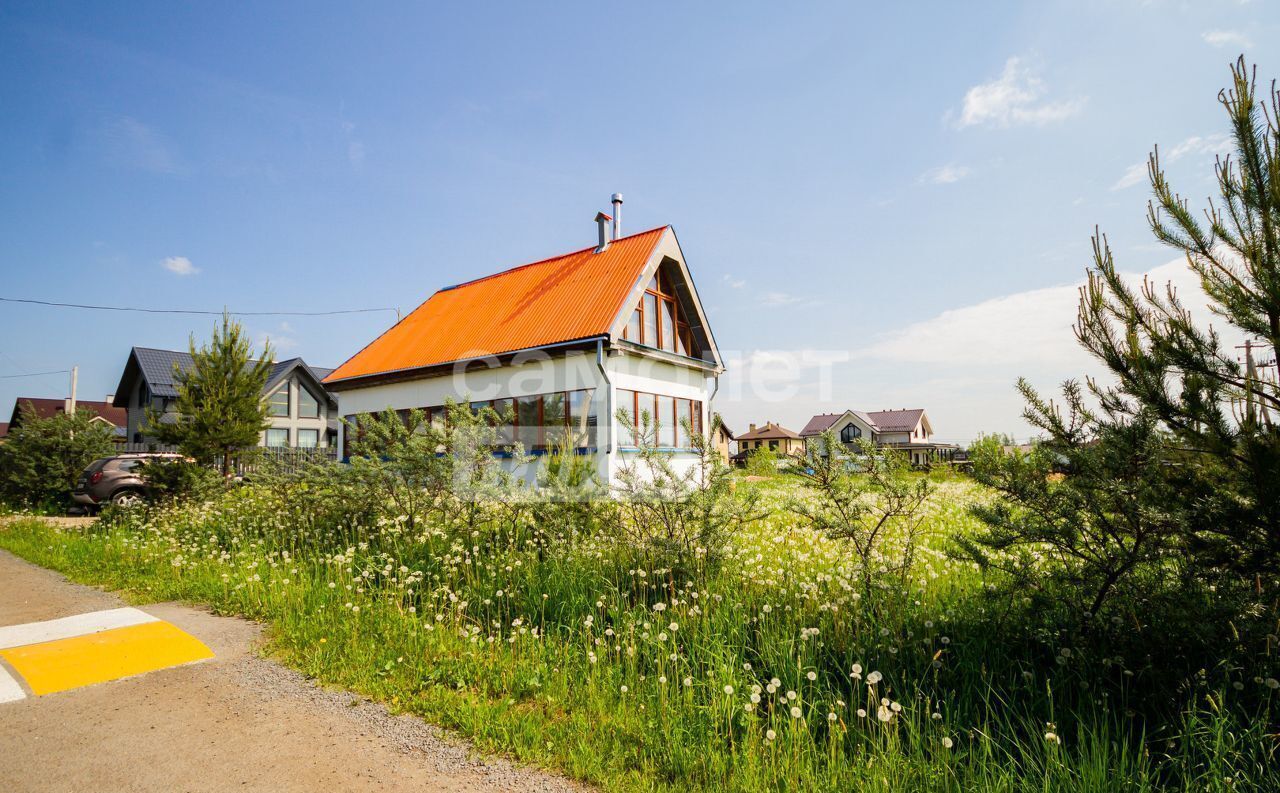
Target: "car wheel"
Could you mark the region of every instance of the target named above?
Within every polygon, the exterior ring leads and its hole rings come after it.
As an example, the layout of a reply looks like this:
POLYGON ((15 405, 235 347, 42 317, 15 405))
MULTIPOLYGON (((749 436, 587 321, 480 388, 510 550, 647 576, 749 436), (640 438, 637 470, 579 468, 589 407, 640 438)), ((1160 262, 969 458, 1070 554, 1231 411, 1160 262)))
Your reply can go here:
POLYGON ((121 508, 130 508, 138 506, 143 503, 143 497, 139 492, 131 490, 123 490, 113 495, 111 501, 114 506, 121 508))

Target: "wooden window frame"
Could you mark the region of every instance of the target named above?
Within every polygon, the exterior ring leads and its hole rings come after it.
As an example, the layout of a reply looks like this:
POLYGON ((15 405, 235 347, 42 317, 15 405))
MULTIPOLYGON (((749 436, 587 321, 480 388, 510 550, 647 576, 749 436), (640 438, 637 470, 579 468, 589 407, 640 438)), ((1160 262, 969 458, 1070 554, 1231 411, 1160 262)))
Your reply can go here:
POLYGON ((622 338, 651 348, 693 358, 693 334, 677 295, 671 285, 671 278, 662 272, 661 266, 649 282, 623 328, 622 338), (654 299, 654 316, 653 339, 648 338, 647 328, 648 314, 646 307, 647 299, 651 295, 654 299), (670 350, 665 346, 668 342, 663 326, 665 304, 669 305, 672 324, 671 332, 674 337, 670 341, 670 350), (632 317, 638 316, 637 330, 639 338, 632 338, 630 327, 632 317))
MULTIPOLYGON (((617 391, 628 391, 632 394, 631 405, 618 404, 619 409, 627 410, 631 420, 631 444, 624 444, 619 439, 619 446, 634 448, 638 446, 636 440, 640 430, 640 400, 642 396, 653 398, 654 410, 651 419, 657 423, 656 438, 658 448, 669 448, 684 451, 693 449, 692 436, 688 440, 688 446, 679 446, 681 431, 678 425, 680 418, 679 403, 688 403, 690 408, 690 421, 694 434, 701 435, 703 431, 702 401, 688 398, 672 397, 654 393, 621 388, 617 391), (662 434, 666 429, 659 417, 659 399, 672 399, 673 413, 676 424, 672 425, 668 439, 663 439, 662 434), (663 443, 669 439, 670 443, 663 443)), ((625 425, 620 425, 619 429, 627 429, 625 425)))

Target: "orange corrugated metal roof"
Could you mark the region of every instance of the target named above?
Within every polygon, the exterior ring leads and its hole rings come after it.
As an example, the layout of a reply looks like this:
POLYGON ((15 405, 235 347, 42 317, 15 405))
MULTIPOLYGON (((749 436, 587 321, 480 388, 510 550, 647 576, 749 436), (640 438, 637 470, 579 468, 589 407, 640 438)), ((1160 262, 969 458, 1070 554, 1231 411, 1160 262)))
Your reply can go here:
POLYGON ((607 334, 667 226, 614 240, 605 251, 596 254, 594 247, 518 267, 440 291, 326 377, 324 383, 372 375, 433 366, 607 334))

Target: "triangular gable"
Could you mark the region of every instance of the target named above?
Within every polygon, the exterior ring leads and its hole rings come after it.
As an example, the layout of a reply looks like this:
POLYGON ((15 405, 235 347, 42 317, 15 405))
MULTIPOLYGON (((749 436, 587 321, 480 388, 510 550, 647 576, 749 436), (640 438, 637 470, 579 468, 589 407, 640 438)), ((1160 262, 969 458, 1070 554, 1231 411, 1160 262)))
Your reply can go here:
POLYGON ((337 402, 333 395, 327 390, 321 381, 301 357, 274 364, 272 373, 263 390, 264 394, 272 393, 296 371, 300 379, 309 384, 307 389, 317 399, 325 401, 330 408, 337 408, 337 402))
MULTIPOLYGON (((620 306, 610 330, 610 340, 615 343, 622 339, 623 331, 632 312, 643 296, 647 285, 665 262, 673 266, 677 281, 677 296, 682 302, 682 308, 691 319, 690 326, 697 333, 700 344, 712 358, 707 363, 719 370, 724 368, 713 333, 707 320, 703 306, 673 227, 667 226, 642 271, 638 274, 624 303, 620 306)), ((636 345, 637 349, 651 350, 652 348, 636 345)), ((664 354, 655 349, 655 354, 664 354)))
POLYGON ((838 434, 849 424, 855 424, 862 432, 862 437, 871 440, 879 429, 865 415, 853 410, 847 410, 839 416, 827 427, 838 434))

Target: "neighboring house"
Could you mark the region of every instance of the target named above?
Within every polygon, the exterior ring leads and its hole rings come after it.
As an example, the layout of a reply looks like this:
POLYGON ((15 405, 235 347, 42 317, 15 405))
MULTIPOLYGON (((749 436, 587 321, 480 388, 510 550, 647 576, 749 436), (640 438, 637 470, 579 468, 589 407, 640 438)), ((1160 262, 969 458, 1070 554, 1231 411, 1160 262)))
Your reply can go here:
POLYGON ((736 440, 735 436, 731 429, 721 420, 720 424, 710 440, 717 452, 725 463, 729 463, 734 452, 733 445, 736 440))
MULTIPOLYGON (((261 446, 309 448, 334 446, 337 438, 338 411, 336 399, 320 382, 331 370, 308 366, 300 357, 273 364, 262 398, 269 403, 269 427, 260 436, 261 446)), ((186 352, 134 347, 131 351, 115 395, 114 405, 127 410, 127 439, 133 443, 147 443, 154 440, 144 432, 148 407, 161 415, 161 421, 175 421, 177 390, 174 368, 186 371, 192 367, 192 357, 186 352)))
MULTIPOLYGON (((125 441, 126 411, 112 405, 113 395, 108 395, 106 401, 76 400, 76 413, 87 412, 92 414, 91 421, 105 424, 113 428, 116 442, 121 443, 125 441)), ((65 414, 69 408, 70 400, 61 398, 38 398, 18 397, 15 402, 10 420, 6 426, 5 436, 16 433, 22 425, 22 405, 29 405, 37 418, 50 418, 59 414, 65 414)))
POLYGON ((9 422, 0 422, 0 443, 4 442, 7 437, 9 428, 9 422))
POLYGON ((748 432, 736 437, 738 450, 733 459, 738 463, 744 463, 749 455, 757 450, 766 448, 783 456, 801 454, 804 448, 804 442, 799 434, 773 422, 767 422, 764 426, 758 428, 756 424, 750 424, 748 432))
MULTIPOLYGON (((600 212, 597 245, 442 289, 326 377, 325 386, 340 394, 344 417, 351 421, 361 414, 421 408, 441 417, 446 398, 513 412, 514 422, 501 428, 500 437, 536 455, 566 444, 583 454, 595 454, 600 480, 611 484, 636 455, 636 417, 643 413, 657 421, 657 445, 671 451, 673 466, 686 470, 696 461, 683 421, 700 434, 708 424, 710 394, 723 365, 674 229, 670 225, 620 238, 617 221, 600 212), (625 410, 626 421, 615 418, 625 410)), ((517 472, 531 479, 532 467, 517 472)))
POLYGON ((834 430, 842 443, 851 448, 861 438, 869 439, 878 446, 901 450, 915 466, 938 460, 948 460, 959 448, 953 444, 936 443, 932 439, 933 430, 924 409, 900 409, 902 410, 864 411, 847 410, 843 413, 822 414, 812 417, 800 434, 808 442, 826 430, 834 430))

